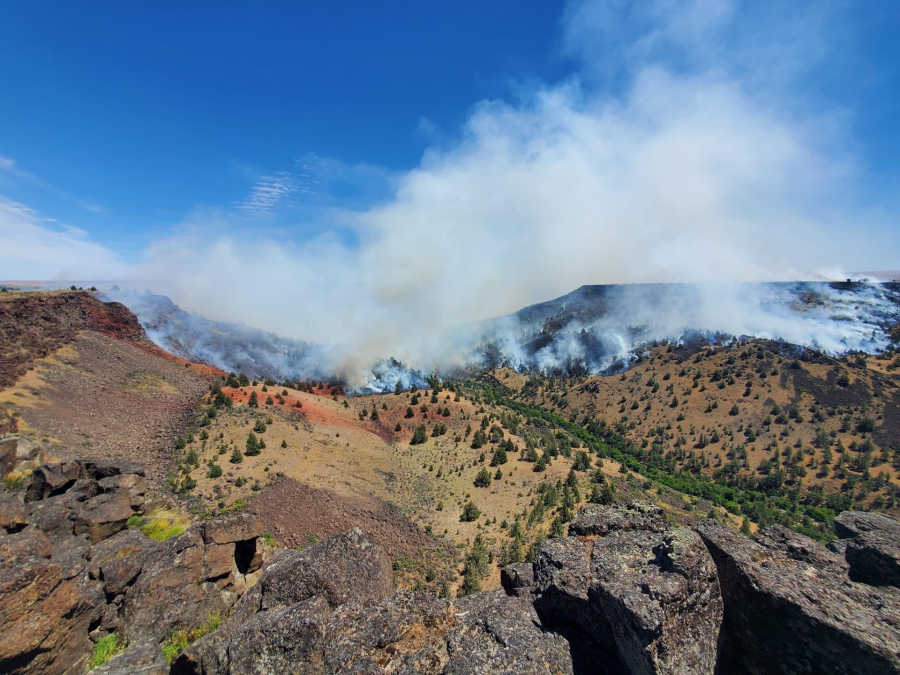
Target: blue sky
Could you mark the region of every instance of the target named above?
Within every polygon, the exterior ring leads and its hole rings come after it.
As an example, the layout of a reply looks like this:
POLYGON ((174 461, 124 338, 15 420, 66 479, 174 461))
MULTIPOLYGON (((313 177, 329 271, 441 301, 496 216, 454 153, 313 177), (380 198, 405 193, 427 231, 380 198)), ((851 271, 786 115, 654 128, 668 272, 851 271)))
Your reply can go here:
MULTIPOLYGON (((413 167, 437 134, 455 134, 472 105, 482 99, 509 95, 512 80, 562 78, 572 67, 554 48, 560 4, 519 2, 488 3, 306 3, 140 3, 93 2, 6 3, 0 10, 0 74, 6 103, 0 106, 0 156, 12 159, 23 174, 0 182, 1 193, 88 232, 98 241, 124 251, 142 246, 143 240, 200 205, 226 207, 249 197, 257 180, 295 169, 298 158, 316 169, 313 156, 332 158, 350 166, 364 164, 389 172, 413 167)), ((386 186, 373 174, 347 178, 360 184, 321 186, 337 201, 355 208, 383 195, 386 186)))
MULTIPOLYGON (((700 251, 721 270, 752 277, 899 266, 900 62, 895 33, 900 17, 898 2, 740 2, 736 0, 573 0, 568 2, 332 3, 18 2, 0 6, 0 278, 138 277, 205 286, 193 268, 206 251, 253 250, 262 267, 328 264, 332 270, 363 269, 346 287, 366 289, 374 303, 407 302, 407 283, 431 272, 412 265, 409 277, 370 287, 373 260, 392 258, 403 268, 420 251, 443 251, 447 261, 424 295, 442 293, 462 266, 497 267, 492 257, 472 259, 472 242, 491 241, 498 258, 521 259, 495 274, 473 274, 472 293, 502 278, 525 289, 487 312, 594 281, 678 280, 699 267, 687 252, 700 251), (567 243, 586 252, 573 263, 566 248, 553 248, 563 220, 567 243), (279 248, 284 259, 265 258, 279 248), (682 251, 685 264, 670 264, 682 251)), ((206 309, 209 298, 185 297, 184 302, 206 309)))

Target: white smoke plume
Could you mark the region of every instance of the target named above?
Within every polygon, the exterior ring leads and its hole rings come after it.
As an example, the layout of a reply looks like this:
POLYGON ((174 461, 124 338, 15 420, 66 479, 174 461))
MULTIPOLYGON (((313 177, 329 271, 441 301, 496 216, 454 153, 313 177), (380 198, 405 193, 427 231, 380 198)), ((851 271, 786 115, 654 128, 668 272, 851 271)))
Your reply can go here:
MULTIPOLYGON (((330 345, 335 373, 364 387, 376 362, 389 356, 428 372, 466 363, 471 357, 474 325, 590 283, 759 281, 810 278, 822 267, 891 268, 891 261, 852 258, 850 252, 877 229, 849 198, 857 181, 853 156, 838 114, 816 113, 786 92, 821 47, 819 24, 778 22, 780 41, 792 25, 796 30, 792 51, 780 49, 777 65, 765 51, 734 37, 741 4, 724 0, 680 3, 658 0, 643 7, 636 23, 624 24, 630 3, 572 2, 562 25, 564 47, 582 60, 582 76, 559 84, 522 88, 517 102, 483 101, 474 107, 457 141, 427 150, 418 167, 396 178, 391 198, 365 211, 329 213, 331 228, 308 242, 293 243, 263 232, 237 232, 228 214, 184 223, 177 237, 154 242, 141 269, 129 282, 169 295, 182 307, 216 320, 236 320, 306 342, 330 345), (612 47, 618 51, 619 67, 606 67, 612 47)), ((767 335, 811 345, 847 345, 843 337, 768 309, 764 296, 748 302, 729 290, 705 296, 702 308, 674 304, 672 312, 689 311, 697 330, 767 335)), ((670 337, 690 319, 676 314, 652 335, 670 337)), ((636 325, 649 306, 633 305, 626 325, 636 325)), ((577 352, 571 354, 545 355, 547 366, 577 352)), ((513 355, 518 340, 506 339, 513 355)))

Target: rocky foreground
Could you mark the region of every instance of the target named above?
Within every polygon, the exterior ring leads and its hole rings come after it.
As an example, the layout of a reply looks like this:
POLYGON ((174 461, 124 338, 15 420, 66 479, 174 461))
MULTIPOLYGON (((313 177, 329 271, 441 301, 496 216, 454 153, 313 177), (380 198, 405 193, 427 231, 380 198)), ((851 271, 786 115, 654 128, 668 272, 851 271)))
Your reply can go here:
POLYGON ((900 671, 900 522, 882 515, 845 511, 836 522, 841 538, 829 548, 777 525, 750 539, 710 519, 693 529, 671 526, 660 508, 642 503, 584 507, 570 527, 570 536, 546 541, 533 564, 513 564, 502 571, 504 588, 455 600, 439 599, 430 593, 395 590, 391 561, 366 533, 356 528, 298 552, 264 546, 257 522, 243 513, 197 524, 166 541, 155 541, 127 525, 154 505, 145 502, 143 470, 137 466, 97 460, 80 460, 39 466, 18 490, 0 495, 0 673, 82 674, 88 669, 95 642, 114 632, 129 643, 126 649, 92 672, 105 674, 372 673, 662 673, 892 673, 900 671), (187 636, 177 649, 171 646, 178 631, 187 636))

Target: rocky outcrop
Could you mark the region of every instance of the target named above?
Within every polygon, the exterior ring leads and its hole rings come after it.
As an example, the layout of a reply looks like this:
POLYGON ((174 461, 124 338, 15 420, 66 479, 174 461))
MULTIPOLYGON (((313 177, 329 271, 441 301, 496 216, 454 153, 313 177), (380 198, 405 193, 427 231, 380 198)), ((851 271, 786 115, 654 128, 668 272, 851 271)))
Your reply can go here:
MULTIPOLYGON (((725 605, 725 621, 741 660, 751 672, 762 673, 895 673, 900 667, 900 608, 897 595, 853 582, 840 572, 840 560, 827 561, 827 551, 821 546, 805 561, 802 556, 791 556, 780 546, 768 546, 747 538, 715 521, 706 521, 696 529, 715 560, 725 605)), ((817 547, 808 539, 802 546, 809 549, 817 547)), ((763 543, 772 537, 761 537, 763 543)))
POLYGON ((551 539, 543 545, 534 566, 535 607, 548 624, 569 624, 582 628, 594 642, 612 648, 627 673, 714 673, 723 608, 715 567, 700 537, 687 528, 667 528, 661 510, 643 503, 626 506, 592 506, 583 510, 572 526, 583 538, 551 539))
POLYGON ((347 533, 325 540, 322 544, 303 551, 292 551, 282 556, 270 566, 260 580, 260 610, 267 610, 297 603, 310 598, 320 596, 332 607, 344 604, 350 600, 361 601, 387 599, 393 592, 394 588, 391 562, 380 548, 376 546, 370 537, 356 527, 347 533))
MULTIPOLYGON (((255 578, 262 562, 255 550, 258 527, 242 515, 198 525, 167 541, 157 542, 143 535, 139 529, 127 529, 128 518, 144 510, 144 473, 140 466, 90 459, 39 466, 17 493, 0 495, 0 673, 84 673, 95 639, 115 630, 131 643, 151 640, 157 645, 176 626, 191 627, 205 621, 210 611, 227 611, 255 578)), ((128 672, 138 672, 133 661, 128 672)))
POLYGON ((530 604, 495 591, 451 602, 424 592, 394 591, 389 561, 368 535, 356 528, 303 551, 284 555, 267 568, 254 590, 242 598, 232 619, 215 633, 195 643, 173 663, 172 673, 222 674, 383 672, 402 673, 573 673, 569 644, 563 636, 542 632, 539 619, 530 604))
POLYGON ((519 597, 531 598, 533 594, 534 580, 534 574, 533 565, 529 563, 513 563, 501 569, 501 585, 508 595, 519 597))
POLYGON ((114 631, 128 646, 96 672, 100 675, 215 675, 305 673, 558 674, 829 673, 894 673, 900 669, 900 592, 889 585, 877 587, 853 580, 860 574, 882 584, 889 576, 884 567, 863 566, 847 552, 873 538, 890 543, 900 527, 893 519, 854 513, 842 514, 838 531, 846 537, 833 551, 780 525, 764 529, 753 540, 711 519, 693 529, 668 525, 661 509, 647 504, 591 506, 582 510, 572 525, 578 536, 551 538, 540 547, 534 563, 516 563, 501 570, 503 588, 454 600, 436 598, 432 592, 395 590, 390 558, 358 527, 301 551, 273 551, 259 544, 260 524, 246 513, 201 523, 161 543, 127 527, 127 515, 144 509, 143 471, 132 465, 86 460, 41 467, 16 495, 0 495, 0 673, 83 674, 95 640, 114 631), (205 624, 215 629, 197 639, 167 664, 161 648, 176 628, 191 629, 205 624), (222 624, 209 624, 210 613, 218 613, 222 624))
POLYGON ((612 532, 620 531, 661 532, 667 529, 668 525, 663 511, 660 507, 641 502, 612 505, 588 504, 583 507, 569 527, 569 536, 596 536, 603 537, 612 532))
POLYGON ((842 541, 834 548, 841 551, 848 565, 851 579, 874 586, 900 586, 900 522, 882 514, 858 512, 842 512, 835 521, 835 530, 842 541))
POLYGON ((848 575, 849 567, 843 559, 816 541, 781 525, 774 525, 756 532, 755 540, 770 550, 780 552, 790 559, 806 563, 821 570, 832 572, 840 576, 848 575))

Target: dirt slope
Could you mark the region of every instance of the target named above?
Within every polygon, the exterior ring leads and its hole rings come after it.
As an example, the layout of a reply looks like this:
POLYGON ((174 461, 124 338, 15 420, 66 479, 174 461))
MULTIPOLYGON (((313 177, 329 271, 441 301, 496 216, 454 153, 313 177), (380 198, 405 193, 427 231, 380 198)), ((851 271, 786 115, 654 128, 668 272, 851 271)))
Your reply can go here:
POLYGON ((221 374, 213 368, 185 363, 150 344, 135 316, 120 303, 103 303, 87 292, 26 292, 0 294, 0 403, 17 419, 23 443, 39 444, 48 457, 68 458, 94 456, 133 460, 146 466, 151 486, 161 488, 171 461, 171 442, 184 427, 202 395, 208 390, 212 375, 221 374))

